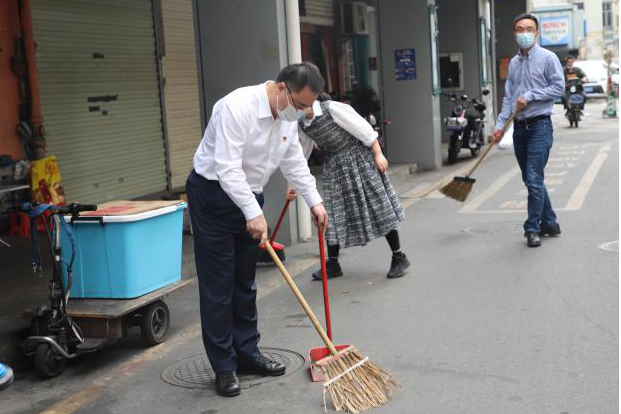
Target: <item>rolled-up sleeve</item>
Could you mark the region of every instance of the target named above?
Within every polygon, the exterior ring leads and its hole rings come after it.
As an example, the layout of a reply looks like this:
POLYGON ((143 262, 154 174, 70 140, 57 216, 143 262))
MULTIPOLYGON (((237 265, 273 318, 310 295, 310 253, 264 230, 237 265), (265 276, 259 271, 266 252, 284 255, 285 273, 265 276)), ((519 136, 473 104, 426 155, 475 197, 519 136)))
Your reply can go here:
POLYGON ((247 181, 246 176, 242 168, 243 149, 247 139, 250 123, 250 117, 242 111, 225 103, 219 114, 218 118, 209 121, 216 122, 215 130, 216 132, 214 162, 214 170, 223 189, 241 210, 247 220, 260 216, 263 212, 254 195, 247 181))
POLYGON ((302 146, 296 133, 293 142, 289 145, 280 163, 280 169, 287 181, 291 183, 296 190, 305 200, 309 207, 313 207, 323 201, 317 190, 316 185, 316 181, 310 171, 302 146))
POLYGON ((330 101, 329 107, 328 109, 334 120, 339 126, 348 132, 353 136, 362 142, 368 147, 372 146, 379 135, 368 122, 362 117, 349 105, 335 101, 330 101))

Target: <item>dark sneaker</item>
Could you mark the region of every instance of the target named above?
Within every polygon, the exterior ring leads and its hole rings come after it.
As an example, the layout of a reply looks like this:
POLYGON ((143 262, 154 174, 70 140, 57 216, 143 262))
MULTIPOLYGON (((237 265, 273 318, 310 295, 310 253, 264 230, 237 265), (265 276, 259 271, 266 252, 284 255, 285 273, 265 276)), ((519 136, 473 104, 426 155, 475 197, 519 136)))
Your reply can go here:
POLYGON ((527 246, 530 247, 539 247, 541 244, 541 240, 539 234, 536 232, 528 232, 524 234, 527 239, 527 246))
MULTIPOLYGON (((342 276, 343 274, 340 264, 338 260, 332 259, 328 259, 326 262, 326 272, 328 278, 334 278, 342 276)), ((321 268, 312 274, 313 279, 322 281, 322 273, 321 268)))
POLYGON ((540 236, 544 236, 555 237, 559 236, 561 234, 561 230, 559 224, 557 223, 551 226, 541 225, 541 230, 539 233, 540 236))
POLYGON ((404 271, 411 265, 405 254, 401 252, 398 253, 394 254, 393 253, 390 269, 386 276, 389 278, 398 278, 404 276, 406 272, 404 271))

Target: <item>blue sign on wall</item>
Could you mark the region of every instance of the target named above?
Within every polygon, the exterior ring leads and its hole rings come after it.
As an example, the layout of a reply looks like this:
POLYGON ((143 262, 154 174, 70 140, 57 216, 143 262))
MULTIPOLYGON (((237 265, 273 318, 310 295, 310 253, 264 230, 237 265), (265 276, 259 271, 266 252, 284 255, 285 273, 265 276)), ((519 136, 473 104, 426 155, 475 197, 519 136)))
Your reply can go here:
POLYGON ((400 50, 395 50, 395 68, 396 80, 416 80, 416 68, 415 49, 402 49, 400 50))

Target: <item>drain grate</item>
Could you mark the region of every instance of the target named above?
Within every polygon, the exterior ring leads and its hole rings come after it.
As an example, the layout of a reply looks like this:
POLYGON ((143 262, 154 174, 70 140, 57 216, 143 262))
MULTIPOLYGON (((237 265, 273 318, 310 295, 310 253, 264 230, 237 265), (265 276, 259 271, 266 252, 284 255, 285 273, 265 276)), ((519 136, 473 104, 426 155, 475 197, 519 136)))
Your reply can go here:
POLYGON ((613 242, 609 242, 601 243, 597 244, 597 248, 598 248, 605 251, 614 252, 619 252, 619 241, 611 241, 613 242))
MULTIPOLYGON (((161 378, 166 382, 172 385, 188 388, 202 388, 211 389, 215 388, 215 375, 205 354, 198 354, 200 355, 191 356, 174 363, 162 371, 161 378)), ((274 377, 265 377, 248 374, 239 374, 239 379, 241 388, 249 388, 264 383, 276 380, 290 375, 303 367, 305 363, 305 359, 301 354, 288 350, 276 348, 260 348, 261 352, 267 357, 273 360, 284 364, 287 368, 284 376, 274 377)))
POLYGON ((518 234, 523 233, 523 224, 520 222, 489 222, 485 223, 482 223, 470 226, 461 231, 468 234, 485 235, 495 235, 518 234))

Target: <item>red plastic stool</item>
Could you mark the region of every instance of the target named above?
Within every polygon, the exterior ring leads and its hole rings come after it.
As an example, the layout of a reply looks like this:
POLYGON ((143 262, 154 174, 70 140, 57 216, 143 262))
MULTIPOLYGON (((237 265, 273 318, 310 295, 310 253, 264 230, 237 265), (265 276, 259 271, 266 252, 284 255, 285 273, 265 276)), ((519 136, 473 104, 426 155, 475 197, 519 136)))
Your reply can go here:
MULTIPOLYGON (((20 212, 12 212, 11 214, 10 227, 9 232, 10 236, 30 237, 30 218, 27 214, 20 212)), ((42 217, 38 217, 37 220, 37 232, 45 232, 45 226, 42 217)), ((49 218, 49 213, 45 211, 44 215, 46 219, 49 218)))

